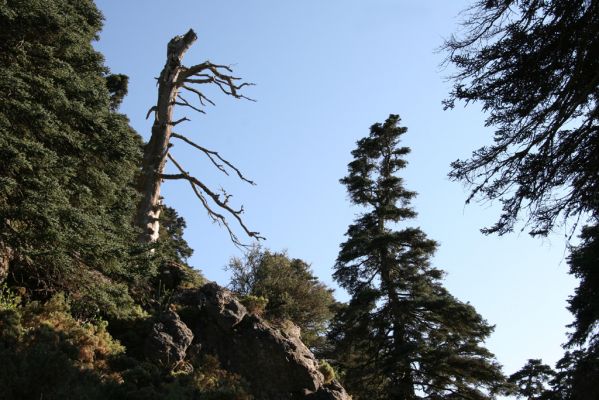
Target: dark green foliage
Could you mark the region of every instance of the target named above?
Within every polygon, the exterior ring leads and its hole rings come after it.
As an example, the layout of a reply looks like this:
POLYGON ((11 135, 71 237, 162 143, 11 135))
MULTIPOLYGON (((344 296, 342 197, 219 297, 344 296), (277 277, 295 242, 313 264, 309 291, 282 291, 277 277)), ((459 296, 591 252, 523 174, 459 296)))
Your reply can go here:
POLYGON ((599 398, 599 365, 599 349, 596 347, 582 350, 568 351, 556 365, 556 375, 551 384, 552 389, 548 395, 550 400, 593 400, 599 398))
POLYGON ((185 219, 179 216, 175 209, 164 205, 161 213, 160 220, 159 253, 165 259, 182 263, 186 263, 189 257, 193 254, 193 250, 189 246, 183 236, 186 225, 185 219))
POLYGON ((185 288, 198 287, 205 283, 205 279, 201 273, 187 264, 188 258, 193 254, 193 250, 189 246, 183 236, 186 225, 185 221, 172 207, 164 206, 160 216, 160 224, 159 239, 154 248, 155 252, 153 258, 153 262, 158 264, 158 271, 155 277, 151 281, 155 295, 154 299, 167 308, 170 301, 170 297, 174 290, 185 288))
POLYGON ((446 43, 449 59, 459 70, 454 77, 455 85, 446 106, 453 107, 454 101, 481 102, 483 109, 489 113, 486 123, 496 128, 493 144, 476 150, 470 159, 453 162, 450 177, 472 185, 473 189, 470 199, 479 195, 484 199, 500 199, 504 209, 498 222, 483 232, 502 234, 511 231, 520 214, 526 212, 532 235, 545 235, 550 231, 559 216, 576 218, 599 211, 599 73, 599 34, 599 0, 503 0, 495 1, 479 0, 473 6, 465 24, 466 32, 461 37, 453 38, 446 43))
POLYGON ((121 74, 111 74, 106 76, 106 84, 108 89, 110 93, 110 108, 114 111, 118 109, 124 98, 128 92, 128 83, 129 79, 127 75, 121 74))
POLYGON ((570 297, 568 308, 574 316, 574 322, 568 326, 573 329, 565 346, 568 350, 556 366, 557 371, 555 379, 551 382, 552 390, 550 399, 561 400, 595 399, 599 397, 599 336, 598 332, 599 324, 599 272, 597 267, 599 263, 599 224, 583 228, 581 236, 581 244, 573 248, 568 261, 570 268, 570 273, 577 277, 580 281, 574 295, 570 297))
POLYGON ((137 196, 133 188, 134 176, 140 164, 140 138, 133 132, 124 116, 112 112, 102 56, 94 50, 91 44, 101 26, 102 16, 91 0, 13 0, 0 3, 0 185, 0 247, 10 248, 12 253, 8 282, 26 287, 30 297, 46 298, 60 290, 79 301, 83 314, 107 313, 113 315, 125 315, 134 309, 127 285, 145 280, 146 267, 130 259, 135 236, 131 223, 137 196))
POLYGON ((483 342, 493 330, 471 306, 461 302, 449 294, 440 283, 443 272, 431 266, 429 260, 437 246, 418 228, 393 229, 397 224, 417 215, 408 205, 416 193, 406 190, 396 173, 407 165, 403 157, 410 152, 408 148, 399 146, 400 137, 408 130, 399 126, 399 116, 391 115, 384 124, 372 125, 369 136, 358 141, 357 147, 352 153, 354 159, 348 166, 349 174, 340 181, 346 185, 352 202, 365 210, 349 228, 336 263, 334 277, 352 297, 348 305, 339 312, 330 336, 336 344, 337 363, 349 392, 359 399, 393 399, 440 398, 488 399, 503 384, 504 378, 491 353, 483 347, 483 342))
POLYGON ((530 359, 525 365, 524 367, 509 377, 508 382, 515 386, 515 393, 517 397, 533 400, 546 398, 548 391, 548 384, 556 373, 547 365, 542 363, 542 361, 538 359, 530 359))
POLYGON ((588 344, 592 346, 599 346, 599 225, 584 227, 580 238, 582 242, 578 247, 573 248, 568 261, 570 268, 570 273, 580 280, 579 286, 575 289, 575 294, 570 297, 568 310, 574 315, 575 321, 569 326, 575 329, 570 335, 569 346, 588 344))
POLYGON ((332 314, 332 308, 334 301, 332 290, 328 288, 314 276, 308 264, 302 260, 290 258, 286 253, 274 253, 254 246, 246 255, 243 260, 235 258, 230 261, 228 269, 232 271, 232 276, 230 286, 233 291, 241 295, 250 295, 267 299, 263 315, 268 319, 275 321, 291 320, 301 328, 301 338, 307 346, 317 350, 324 345, 324 333, 332 314))

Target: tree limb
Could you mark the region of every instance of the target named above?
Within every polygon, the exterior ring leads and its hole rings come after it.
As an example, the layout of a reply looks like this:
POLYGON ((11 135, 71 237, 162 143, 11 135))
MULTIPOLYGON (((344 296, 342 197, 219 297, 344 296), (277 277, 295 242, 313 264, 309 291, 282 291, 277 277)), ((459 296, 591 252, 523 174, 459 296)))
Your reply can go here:
POLYGON ((247 248, 247 245, 242 244, 232 231, 227 221, 225 216, 215 211, 210 207, 202 193, 197 188, 210 197, 215 204, 226 211, 235 218, 246 234, 250 237, 260 240, 266 239, 258 233, 247 228, 240 216, 243 212, 243 206, 239 210, 235 210, 228 205, 228 198, 231 196, 225 195, 224 202, 219 195, 215 193, 202 182, 185 171, 179 163, 168 153, 168 157, 179 171, 181 174, 162 174, 161 179, 178 180, 187 180, 191 185, 194 192, 208 212, 211 218, 225 226, 229 233, 233 242, 237 245, 247 248))
POLYGON ((246 178, 237 167, 225 159, 217 152, 206 148, 197 144, 186 137, 177 133, 173 132, 171 136, 184 141, 190 145, 203 152, 217 168, 227 175, 229 175, 228 171, 224 168, 222 164, 218 163, 214 158, 215 157, 230 168, 235 171, 239 178, 244 181, 250 183, 251 185, 255 185, 255 182, 246 178))

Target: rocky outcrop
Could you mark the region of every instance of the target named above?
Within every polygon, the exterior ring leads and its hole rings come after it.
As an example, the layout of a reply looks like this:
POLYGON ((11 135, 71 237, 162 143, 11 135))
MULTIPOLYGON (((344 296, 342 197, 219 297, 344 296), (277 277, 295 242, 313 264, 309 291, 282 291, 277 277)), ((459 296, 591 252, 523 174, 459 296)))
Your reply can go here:
POLYGON ((182 322, 177 314, 171 310, 161 315, 159 320, 152 327, 150 334, 146 340, 145 347, 145 354, 152 360, 158 364, 164 366, 170 370, 182 363, 185 358, 187 349, 191 344, 194 336, 191 330, 182 322))
POLYGON ((298 336, 280 331, 258 316, 249 313, 231 292, 213 283, 209 283, 198 289, 188 290, 180 293, 175 297, 178 303, 195 309, 194 318, 186 321, 195 336, 194 342, 201 346, 203 352, 217 355, 223 368, 240 375, 248 382, 256 398, 266 400, 298 399, 331 400, 347 400, 351 398, 337 382, 325 385, 324 378, 318 370, 318 362, 310 351, 301 341, 298 336))

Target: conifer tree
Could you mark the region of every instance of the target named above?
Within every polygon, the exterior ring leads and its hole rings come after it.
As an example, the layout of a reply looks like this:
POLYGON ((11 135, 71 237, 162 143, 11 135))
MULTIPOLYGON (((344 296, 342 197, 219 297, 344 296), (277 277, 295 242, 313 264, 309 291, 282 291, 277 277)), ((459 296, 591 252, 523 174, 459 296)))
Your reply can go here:
POLYGON ((540 359, 529 359, 525 365, 518 371, 510 376, 508 381, 514 385, 515 385, 515 395, 519 398, 524 398, 530 400, 534 400, 548 398, 549 394, 548 385, 555 374, 551 367, 545 364, 544 365, 540 359))
POLYGON ((371 127, 369 136, 358 141, 353 153, 354 159, 348 166, 349 174, 340 181, 346 185, 352 202, 365 210, 348 229, 335 266, 334 279, 353 296, 347 307, 339 313, 331 335, 337 346, 337 360, 349 392, 359 399, 412 399, 423 398, 446 399, 490 399, 503 384, 504 378, 491 353, 483 346, 483 342, 493 330, 471 305, 458 301, 441 285, 442 271, 431 266, 430 259, 438 245, 417 228, 395 229, 397 224, 417 216, 409 204, 415 193, 405 189, 397 172, 406 166, 404 157, 411 150, 399 146, 400 138, 408 129, 399 126, 399 115, 390 115, 384 124, 377 123, 371 127))
MULTIPOLYGON (((126 117, 114 111, 118 105, 116 86, 111 88, 103 58, 92 46, 102 24, 102 16, 91 0, 25 0, 0 2, 0 255, 7 284, 27 288, 26 296, 42 299, 60 291, 77 298, 82 311, 123 314, 131 310, 132 301, 126 285, 145 279, 140 274, 148 274, 147 269, 134 267, 128 262, 135 235, 131 224, 137 200, 133 179, 141 163, 141 139, 129 126, 126 117)), ((119 93, 124 94, 125 86, 122 81, 119 93)))

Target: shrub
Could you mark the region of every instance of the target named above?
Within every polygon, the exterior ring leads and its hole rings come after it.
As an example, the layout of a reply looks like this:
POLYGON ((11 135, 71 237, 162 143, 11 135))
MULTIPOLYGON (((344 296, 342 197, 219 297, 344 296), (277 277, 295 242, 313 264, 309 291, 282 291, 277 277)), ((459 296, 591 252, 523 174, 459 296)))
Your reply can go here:
POLYGON ((240 301, 247 309, 250 313, 255 314, 261 316, 264 312, 268 303, 268 299, 262 296, 246 295, 241 297, 240 296, 240 301))
POLYGON ((20 304, 21 298, 8 287, 6 283, 2 283, 0 286, 0 311, 7 310, 15 310, 18 306, 20 304))
POLYGON ((336 378, 336 374, 334 369, 333 368, 327 361, 323 360, 321 360, 319 364, 319 372, 323 375, 324 379, 324 383, 327 384, 331 382, 336 378))

